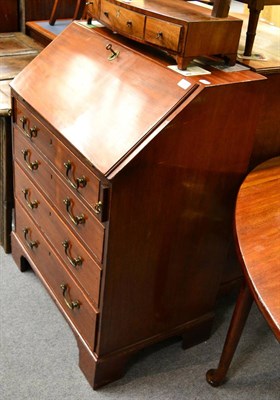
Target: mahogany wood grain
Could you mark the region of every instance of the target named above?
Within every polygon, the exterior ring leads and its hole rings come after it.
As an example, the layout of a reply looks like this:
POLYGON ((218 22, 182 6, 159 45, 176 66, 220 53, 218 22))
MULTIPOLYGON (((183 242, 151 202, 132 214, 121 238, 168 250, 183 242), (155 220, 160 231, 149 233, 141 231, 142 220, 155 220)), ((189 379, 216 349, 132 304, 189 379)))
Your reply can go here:
POLYGON ((262 107, 259 121, 256 132, 255 139, 250 162, 250 170, 251 170, 261 163, 280 154, 280 115, 279 111, 280 107, 280 94, 279 90, 280 84, 280 69, 277 73, 269 69, 263 72, 267 79, 263 88, 264 100, 262 107))
POLYGON ((245 281, 238 298, 221 357, 218 368, 207 371, 207 381, 214 386, 218 386, 225 380, 227 372, 233 357, 252 304, 253 298, 277 338, 280 343, 280 260, 279 256, 280 240, 280 156, 269 160, 256 167, 246 178, 240 188, 237 199, 235 214, 235 222, 237 249, 243 269, 245 281))
POLYGON ((280 340, 280 259, 279 255, 280 243, 280 231, 279 227, 280 213, 280 157, 277 157, 261 164, 250 173, 245 180, 238 195, 235 215, 236 223, 236 233, 244 268, 244 272, 255 301, 265 317, 278 340, 280 340))

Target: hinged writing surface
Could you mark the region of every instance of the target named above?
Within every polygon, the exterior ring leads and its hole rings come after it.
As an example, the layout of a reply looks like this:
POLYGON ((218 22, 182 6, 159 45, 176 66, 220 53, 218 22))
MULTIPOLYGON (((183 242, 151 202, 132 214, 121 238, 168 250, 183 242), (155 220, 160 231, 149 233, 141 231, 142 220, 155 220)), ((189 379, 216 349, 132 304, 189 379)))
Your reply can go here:
POLYGON ((187 92, 196 85, 192 83, 187 91, 177 84, 181 78, 176 74, 114 41, 110 41, 113 51, 119 51, 119 56, 112 60, 108 60, 112 50, 105 49, 108 45, 108 39, 95 32, 77 24, 73 23, 55 40, 17 77, 12 86, 19 95, 72 144, 101 172, 105 173, 122 158, 173 108, 185 97, 187 92))

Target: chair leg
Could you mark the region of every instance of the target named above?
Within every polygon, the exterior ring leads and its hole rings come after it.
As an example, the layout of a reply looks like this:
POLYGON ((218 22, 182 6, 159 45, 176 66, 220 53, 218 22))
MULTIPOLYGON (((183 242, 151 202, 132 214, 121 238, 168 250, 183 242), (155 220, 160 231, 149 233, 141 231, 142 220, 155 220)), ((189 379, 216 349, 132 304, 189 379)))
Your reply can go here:
POLYGON ((259 18, 261 10, 249 8, 249 14, 248 25, 246 35, 246 39, 244 52, 244 56, 251 56, 254 42, 256 34, 259 18))
POLYGON ((211 369, 207 372, 206 377, 208 383, 214 387, 218 386, 224 382, 225 378, 228 370, 236 349, 248 316, 252 305, 253 299, 248 286, 244 283, 240 291, 234 311, 221 356, 219 364, 217 369, 211 369))
POLYGON ((83 11, 85 7, 86 0, 77 0, 76 6, 73 18, 73 20, 81 19, 79 18, 83 15, 83 11))
MULTIPOLYGON (((75 9, 73 17, 73 20, 79 19, 82 16, 83 10, 85 6, 86 0, 77 0, 75 9)), ((57 10, 59 2, 59 0, 55 0, 54 5, 52 9, 51 15, 49 20, 49 24, 53 26, 55 24, 57 17, 57 10)))
POLYGON ((59 1, 60 0, 55 0, 52 10, 51 15, 49 20, 49 24, 53 26, 55 23, 57 17, 56 12, 57 14, 57 9, 59 1))

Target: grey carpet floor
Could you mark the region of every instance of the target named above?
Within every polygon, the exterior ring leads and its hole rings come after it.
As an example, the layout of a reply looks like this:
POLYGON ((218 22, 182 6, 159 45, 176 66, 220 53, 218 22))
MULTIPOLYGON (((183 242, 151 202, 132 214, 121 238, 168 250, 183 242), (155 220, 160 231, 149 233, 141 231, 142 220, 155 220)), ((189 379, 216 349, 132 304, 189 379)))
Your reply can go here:
POLYGON ((32 271, 21 273, 14 264, 11 255, 6 255, 0 247, 0 331, 1 335, 0 372, 0 400, 118 400, 152 400, 156 399, 169 400, 187 399, 192 400, 280 400, 280 360, 279 345, 263 318, 254 305, 228 375, 228 381, 221 388, 212 388, 206 383, 205 374, 208 369, 217 365, 233 308, 234 300, 233 296, 227 296, 217 305, 217 315, 212 336, 208 341, 185 351, 181 350, 181 341, 175 338, 142 351, 132 359, 123 378, 96 391, 92 390, 78 367, 78 351, 74 337, 66 322, 46 292, 39 280, 32 271))

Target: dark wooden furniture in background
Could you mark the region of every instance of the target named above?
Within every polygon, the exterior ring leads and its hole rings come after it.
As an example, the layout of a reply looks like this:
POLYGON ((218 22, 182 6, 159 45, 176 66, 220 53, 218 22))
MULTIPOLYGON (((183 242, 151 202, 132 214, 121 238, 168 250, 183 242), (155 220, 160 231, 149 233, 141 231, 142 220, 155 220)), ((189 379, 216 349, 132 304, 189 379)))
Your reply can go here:
MULTIPOLYGON (((72 18, 74 19, 72 20, 80 19, 82 16, 86 2, 86 0, 76 0, 72 0, 72 2, 74 1, 76 4, 74 13, 72 18)), ((56 20, 58 17, 58 10, 59 6, 64 0, 55 0, 54 3, 49 21, 50 25, 54 25, 56 20)), ((68 0, 70 2, 71 4, 71 0, 68 0)))
POLYGON ((174 57, 180 69, 186 69, 188 64, 198 56, 215 55, 221 55, 231 65, 235 64, 242 25, 242 20, 228 16, 224 18, 215 18, 211 16, 211 10, 206 9, 182 0, 163 0, 156 2, 151 0, 147 0, 143 3, 136 0, 128 2, 116 0, 93 0, 87 4, 86 13, 89 24, 92 18, 96 19, 112 30, 137 41, 160 48, 174 57))
POLYGON ((10 244, 10 235, 12 224, 13 191, 12 187, 13 177, 12 178, 11 133, 11 109, 10 90, 9 86, 10 80, 0 80, 0 243, 4 248, 6 252, 10 252, 11 249, 10 244))
POLYGON ((19 29, 19 9, 18 0, 0 0, 0 32, 9 32, 18 31, 19 29))
POLYGON ((80 351, 80 366, 90 383, 95 388, 120 377, 124 372, 127 360, 138 350, 173 335, 182 335, 184 348, 206 339, 210 335, 216 298, 220 287, 222 272, 226 267, 235 196, 248 167, 261 103, 261 89, 264 83, 263 77, 250 71, 227 73, 213 69, 207 79, 185 78, 166 68, 161 61, 156 62, 120 43, 114 34, 109 42, 105 31, 88 29, 77 23, 73 23, 38 56, 13 82, 15 193, 16 201, 12 251, 17 265, 23 270, 29 264, 39 276, 74 331, 80 351), (62 60, 66 68, 60 68, 62 60), (244 102, 251 105, 245 109, 244 102))
MULTIPOLYGON (((53 8, 55 0, 20 0, 20 20, 21 30, 31 37, 45 46, 53 40, 54 36, 50 37, 46 36, 46 31, 41 29, 35 21, 49 21, 53 8)), ((61 19, 72 19, 75 11, 76 5, 76 1, 66 0, 60 0, 56 10, 56 18, 61 19)))
MULTIPOLYGON (((271 6, 280 5, 280 0, 236 0, 248 5, 249 13, 248 25, 247 29, 245 47, 244 52, 244 56, 251 56, 258 25, 260 13, 264 8, 266 6, 271 6)), ((223 17, 227 17, 230 7, 230 0, 221 0, 205 1, 201 0, 202 3, 206 3, 213 6, 213 9, 211 15, 219 18, 223 17)))
POLYGON ((280 259, 279 255, 280 243, 280 156, 269 160, 257 167, 247 176, 240 189, 237 199, 235 215, 236 240, 241 264, 244 272, 245 282, 240 292, 222 353, 218 368, 207 371, 207 381, 214 386, 218 386, 223 383, 240 338, 252 304, 254 300, 267 321, 276 337, 280 343, 280 259))
POLYGON ((11 248, 10 241, 10 235, 12 223, 13 193, 12 151, 11 126, 11 108, 10 89, 9 85, 12 80, 39 52, 43 47, 22 33, 18 32, 0 33, 0 61, 1 65, 0 72, 0 243, 4 248, 6 252, 10 252, 11 248))

